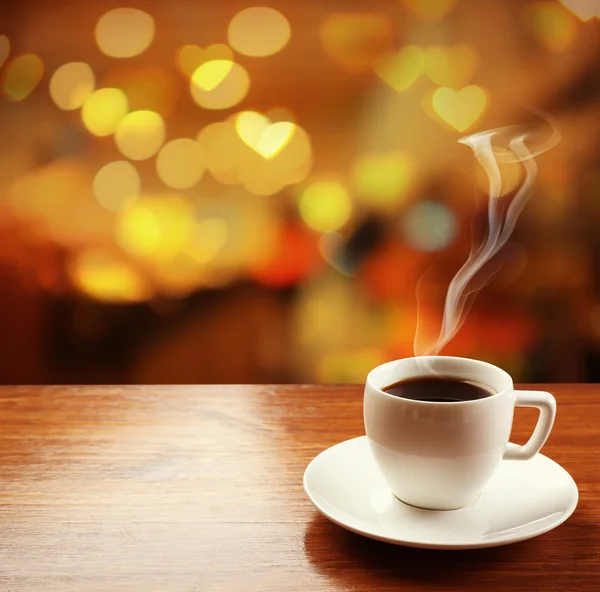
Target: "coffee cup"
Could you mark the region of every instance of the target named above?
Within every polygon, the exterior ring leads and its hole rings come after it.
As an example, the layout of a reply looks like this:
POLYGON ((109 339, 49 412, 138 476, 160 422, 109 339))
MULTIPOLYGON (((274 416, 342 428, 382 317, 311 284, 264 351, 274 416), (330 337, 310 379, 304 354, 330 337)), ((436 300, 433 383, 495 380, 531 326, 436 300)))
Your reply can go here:
POLYGON ((396 498, 409 505, 432 510, 453 510, 469 505, 476 501, 501 462, 529 460, 538 453, 550 434, 556 414, 556 401, 550 393, 538 391, 515 391, 511 376, 499 367, 479 360, 446 356, 423 356, 392 361, 376 367, 367 376, 364 395, 364 423, 372 455, 387 484, 396 498), (484 397, 471 400, 443 401, 417 400, 391 394, 383 390, 397 382, 421 379, 426 377, 444 377, 479 385, 489 392, 484 397), (539 408, 540 413, 537 425, 527 443, 522 446, 509 443, 515 406, 539 408))

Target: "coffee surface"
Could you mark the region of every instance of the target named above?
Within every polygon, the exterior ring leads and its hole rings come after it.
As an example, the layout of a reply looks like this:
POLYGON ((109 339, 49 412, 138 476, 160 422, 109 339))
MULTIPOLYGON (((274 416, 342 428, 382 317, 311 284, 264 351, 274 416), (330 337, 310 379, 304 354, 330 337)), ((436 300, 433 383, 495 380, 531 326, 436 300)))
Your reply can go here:
POLYGON ((450 377, 426 376, 402 380, 383 388, 383 391, 392 395, 412 400, 435 402, 458 402, 478 400, 491 396, 496 393, 489 388, 479 384, 450 377))

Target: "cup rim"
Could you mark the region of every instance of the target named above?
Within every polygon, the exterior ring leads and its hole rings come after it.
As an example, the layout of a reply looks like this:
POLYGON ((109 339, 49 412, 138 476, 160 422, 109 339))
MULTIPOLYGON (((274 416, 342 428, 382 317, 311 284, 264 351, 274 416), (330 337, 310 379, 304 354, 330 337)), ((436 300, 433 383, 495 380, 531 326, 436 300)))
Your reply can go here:
POLYGON ((416 405, 438 406, 441 405, 446 406, 451 405, 455 406, 462 405, 471 405, 485 402, 507 394, 506 393, 514 390, 513 380, 509 373, 503 369, 491 363, 473 358, 469 358, 457 356, 432 355, 430 356, 411 356, 388 361, 373 368, 369 371, 366 380, 366 385, 375 390, 379 394, 395 400, 403 400, 416 405), (397 362, 422 359, 440 359, 455 360, 459 362, 474 363, 487 367, 503 374, 510 381, 512 388, 508 388, 495 392, 488 397, 482 399, 478 399, 461 401, 427 401, 403 398, 391 394, 374 385, 372 381, 372 374, 383 366, 397 362))

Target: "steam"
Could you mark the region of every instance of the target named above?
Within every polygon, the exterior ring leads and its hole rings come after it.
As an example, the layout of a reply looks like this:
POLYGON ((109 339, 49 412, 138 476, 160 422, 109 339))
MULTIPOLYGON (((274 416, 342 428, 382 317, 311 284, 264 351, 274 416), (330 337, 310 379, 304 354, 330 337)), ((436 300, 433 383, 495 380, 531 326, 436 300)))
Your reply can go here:
POLYGON ((551 135, 544 141, 540 141, 542 126, 511 126, 482 132, 463 138, 459 142, 471 147, 475 156, 485 171, 489 181, 488 220, 488 230, 487 235, 478 247, 473 246, 469 257, 450 282, 446 296, 440 333, 436 342, 428 350, 418 347, 419 325, 418 321, 414 347, 416 355, 437 355, 456 334, 463 324, 476 292, 482 288, 487 282, 476 284, 475 277, 490 260, 499 252, 509 239, 520 215, 531 195, 538 170, 535 157, 555 146, 561 139, 560 133, 548 117, 543 116, 551 128, 551 135), (525 179, 507 209, 501 207, 501 175, 499 163, 521 163, 525 170, 525 179), (494 147, 493 140, 498 141, 507 140, 506 147, 494 147), (537 144, 535 148, 530 147, 537 144))

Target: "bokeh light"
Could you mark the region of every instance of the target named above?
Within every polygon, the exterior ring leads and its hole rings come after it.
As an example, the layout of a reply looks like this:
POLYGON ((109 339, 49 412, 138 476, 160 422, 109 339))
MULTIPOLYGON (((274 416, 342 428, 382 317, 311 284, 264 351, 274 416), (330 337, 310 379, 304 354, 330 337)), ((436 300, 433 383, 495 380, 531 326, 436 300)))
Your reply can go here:
POLYGON ((242 141, 260 155, 267 159, 273 159, 291 140, 295 130, 295 124, 288 122, 281 122, 271 123, 267 117, 259 113, 252 111, 246 111, 238 114, 236 118, 236 129, 242 141))
POLYGON ((179 196, 167 194, 138 199, 130 206, 120 212, 115 229, 115 237, 118 243, 125 251, 131 255, 156 262, 163 261, 169 261, 182 252, 192 226, 192 210, 190 204, 179 196))
POLYGON ((583 21, 588 21, 594 17, 600 18, 600 3, 595 0, 560 0, 558 1, 583 21))
POLYGON ((352 204, 350 196, 345 188, 338 181, 316 181, 304 189, 299 199, 299 211, 304 222, 312 229, 321 232, 329 232, 338 230, 349 220, 352 212, 352 204))
POLYGON ((232 48, 239 53, 254 57, 262 57, 274 54, 281 50, 289 41, 291 34, 290 24, 283 14, 274 9, 266 7, 251 7, 243 10, 236 14, 231 21, 228 28, 228 41, 232 48))
POLYGON ((187 78, 191 78, 195 71, 204 63, 212 61, 233 61, 233 51, 226 44, 215 44, 204 48, 191 44, 181 46, 176 55, 176 65, 180 72, 187 78))
POLYGON ((365 153, 358 157, 354 163, 352 173, 353 181, 357 196, 367 205, 377 208, 386 208, 394 206, 402 202, 413 177, 413 164, 410 155, 405 152, 391 152, 387 153, 365 153))
POLYGON ((445 47, 441 46, 430 46, 424 49, 424 72, 433 82, 439 86, 447 86, 455 88, 460 87, 469 82, 479 62, 479 56, 475 48, 469 45, 457 45, 445 47))
POLYGON ((31 94, 42 78, 44 71, 44 64, 40 57, 32 53, 22 55, 12 60, 7 66, 3 76, 2 90, 5 97, 14 102, 21 101, 31 94))
POLYGON ((412 205, 405 213, 402 218, 401 227, 403 237, 410 246, 420 251, 432 252, 440 250, 451 244, 458 232, 458 223, 455 215, 445 204, 434 201, 424 201, 412 205))
POLYGON ((324 50, 334 62, 349 72, 358 74, 370 71, 375 62, 384 55, 391 52, 393 39, 393 26, 390 18, 384 14, 358 12, 360 13, 334 13, 327 16, 322 23, 319 30, 320 40, 324 50))
POLYGON ((103 88, 93 92, 83 104, 81 112, 82 121, 89 132, 96 136, 107 136, 113 134, 116 130, 120 122, 127 113, 128 109, 128 101, 123 91, 115 88, 103 88))
POLYGON ((563 7, 555 2, 536 2, 527 6, 526 15, 528 23, 533 34, 543 47, 552 51, 560 52, 564 51, 570 47, 574 41, 577 33, 577 22, 574 16, 563 7))
POLYGON ((50 96, 54 102, 60 109, 67 110, 73 110, 81 107, 93 92, 95 87, 95 78, 93 70, 87 63, 81 62, 72 62, 60 66, 53 74, 50 80, 49 87, 50 96))
POLYGON ((96 26, 95 35, 96 41, 101 51, 106 55, 117 58, 128 58, 138 55, 146 50, 153 40, 155 30, 154 19, 144 11, 133 8, 117 8, 106 13, 100 18, 96 26))
POLYGON ((119 211, 133 203, 140 195, 142 184, 141 178, 136 168, 129 161, 116 161, 108 164, 103 167, 96 173, 93 183, 93 193, 97 200, 102 206, 111 211, 119 211))
POLYGON ((7 36, 4 35, 0 35, 0 68, 4 64, 10 53, 10 42, 7 36))
POLYGON ((209 109, 227 109, 237 104, 245 98, 250 88, 250 79, 245 69, 239 63, 226 60, 212 60, 201 65, 192 76, 190 86, 192 98, 199 106, 209 109))
POLYGON ((428 20, 433 20, 440 19, 450 13, 457 3, 457 0, 402 0, 403 4, 421 18, 428 20))
POLYGON ((158 175, 165 185, 174 189, 187 189, 197 184, 203 176, 205 170, 205 166, 203 162, 203 150, 199 143, 193 139, 179 138, 169 142, 162 147, 157 156, 156 165, 158 175))
POLYGON ((229 233, 228 223, 220 217, 208 217, 200 221, 194 226, 186 243, 186 252, 199 264, 207 264, 216 256, 226 243, 229 233))
POLYGON ((129 113, 120 121, 115 132, 115 142, 120 152, 125 156, 133 160, 145 160, 155 155, 163 144, 166 136, 166 130, 164 120, 158 113, 147 110, 142 110, 129 113))
POLYGON ((146 300, 151 296, 151 291, 140 276, 129 263, 117 255, 109 251, 100 249, 85 251, 76 256, 70 265, 69 274, 72 280, 81 291, 95 299, 103 301, 119 303, 138 302, 146 300))
POLYGON ((485 111, 488 104, 488 97, 486 91, 479 86, 471 85, 458 90, 447 87, 441 87, 435 90, 431 99, 433 110, 441 120, 459 132, 464 132, 475 124, 481 117, 485 111))
POLYGON ((197 134, 197 140, 203 150, 205 166, 220 183, 233 184, 239 183, 239 163, 245 147, 238 136, 234 123, 230 121, 208 124, 197 134))
POLYGON ((379 61, 374 68, 377 75, 392 88, 400 93, 408 89, 422 74, 425 62, 424 53, 419 46, 409 45, 379 61))

